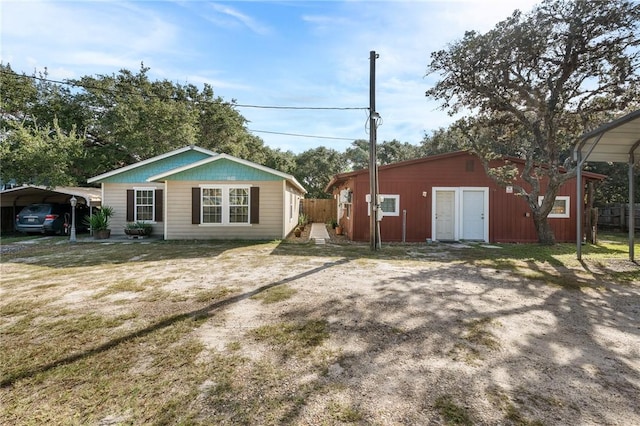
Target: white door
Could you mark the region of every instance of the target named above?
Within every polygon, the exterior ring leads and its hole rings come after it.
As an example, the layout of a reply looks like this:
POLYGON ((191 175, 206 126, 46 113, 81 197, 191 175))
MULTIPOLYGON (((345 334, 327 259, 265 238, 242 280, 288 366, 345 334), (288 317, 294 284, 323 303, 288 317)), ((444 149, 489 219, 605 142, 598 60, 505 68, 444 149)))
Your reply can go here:
POLYGON ((455 191, 444 190, 446 191, 436 191, 435 202, 435 231, 434 240, 455 240, 455 191))
POLYGON ((462 190, 462 220, 461 225, 462 227, 461 238, 465 240, 479 240, 486 241, 485 228, 485 222, 488 218, 486 217, 485 200, 485 190, 462 190))

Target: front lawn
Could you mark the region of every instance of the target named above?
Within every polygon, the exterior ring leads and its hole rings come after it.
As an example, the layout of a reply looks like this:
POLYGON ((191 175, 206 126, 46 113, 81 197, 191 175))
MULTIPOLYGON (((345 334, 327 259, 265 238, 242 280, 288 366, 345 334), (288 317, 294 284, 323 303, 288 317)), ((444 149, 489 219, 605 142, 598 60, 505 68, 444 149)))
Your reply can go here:
POLYGON ((640 367, 632 349, 640 346, 637 324, 640 291, 638 266, 627 261, 625 242, 601 236, 602 244, 584 247, 584 262, 576 262, 574 245, 518 245, 384 244, 381 251, 371 252, 367 245, 317 245, 274 242, 69 242, 48 237, 35 241, 1 241, 6 250, 1 259, 0 327, 2 424, 424 424, 429 421, 453 424, 505 424, 519 418, 519 424, 585 423, 602 424, 640 420, 636 403, 639 389, 631 377, 640 367))

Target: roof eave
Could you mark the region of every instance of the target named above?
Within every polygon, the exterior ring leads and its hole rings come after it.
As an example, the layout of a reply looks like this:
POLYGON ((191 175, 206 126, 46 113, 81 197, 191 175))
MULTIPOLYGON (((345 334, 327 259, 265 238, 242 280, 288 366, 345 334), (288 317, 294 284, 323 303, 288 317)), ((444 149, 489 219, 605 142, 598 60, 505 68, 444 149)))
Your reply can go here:
POLYGON ((217 161, 222 159, 226 159, 235 162, 281 177, 289 182, 303 193, 307 193, 307 190, 298 182, 294 176, 261 165, 226 154, 215 154, 214 156, 183 166, 152 176, 147 179, 148 182, 161 181, 171 176, 181 172, 217 161))
POLYGON ((193 145, 183 147, 166 153, 132 164, 87 179, 87 183, 98 183, 102 180, 134 169, 176 155, 192 150, 203 153, 203 154, 213 156, 218 155, 212 151, 193 145))

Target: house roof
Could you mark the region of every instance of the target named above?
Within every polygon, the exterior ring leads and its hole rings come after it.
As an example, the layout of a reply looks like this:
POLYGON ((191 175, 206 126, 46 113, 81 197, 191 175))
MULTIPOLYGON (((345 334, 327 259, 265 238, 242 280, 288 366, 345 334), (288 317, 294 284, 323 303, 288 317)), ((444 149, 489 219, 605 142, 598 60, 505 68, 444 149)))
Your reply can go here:
POLYGON ((294 176, 279 171, 262 165, 245 160, 226 154, 215 154, 214 156, 189 164, 152 176, 147 179, 148 182, 168 180, 172 176, 207 165, 211 164, 218 161, 225 160, 231 161, 278 177, 286 180, 303 193, 307 192, 305 188, 298 182, 294 176))
MULTIPOLYGON (((449 153, 433 155, 405 161, 379 166, 378 170, 382 171, 399 167, 403 167, 411 165, 436 161, 459 156, 476 156, 468 151, 457 151, 449 153)), ((367 169, 362 169, 360 170, 338 174, 337 174, 332 178, 325 188, 325 192, 330 192, 332 187, 353 177, 363 174, 368 174, 369 170, 367 169)), ((605 175, 589 172, 583 172, 583 176, 589 179, 601 180, 607 177, 605 175)), ((506 157, 503 159, 516 163, 524 163, 526 160, 514 157, 506 157)))
POLYGON ((122 174, 148 165, 192 150, 210 156, 218 155, 214 152, 197 146, 191 145, 168 152, 121 168, 116 169, 88 179, 87 182, 92 183, 99 182, 108 178, 122 174))
POLYGON ((12 206, 20 201, 21 205, 41 202, 68 203, 70 198, 73 197, 84 200, 84 204, 92 206, 101 206, 101 190, 98 188, 76 187, 63 187, 61 186, 50 188, 43 186, 27 185, 4 190, 0 192, 1 205, 4 207, 12 206))
POLYGON ((618 119, 603 125, 590 132, 583 134, 579 141, 574 148, 574 154, 581 153, 582 161, 607 162, 629 162, 630 154, 633 154, 640 144, 640 110, 636 110, 618 119))

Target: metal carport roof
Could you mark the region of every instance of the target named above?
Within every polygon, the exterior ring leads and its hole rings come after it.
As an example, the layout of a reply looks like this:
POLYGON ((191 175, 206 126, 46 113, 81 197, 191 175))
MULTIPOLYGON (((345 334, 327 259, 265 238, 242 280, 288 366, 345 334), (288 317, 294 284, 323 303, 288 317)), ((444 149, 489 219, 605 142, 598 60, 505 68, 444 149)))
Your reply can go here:
POLYGON ((79 203, 89 205, 94 207, 101 205, 101 189, 97 188, 77 187, 58 187, 48 188, 44 186, 26 185, 4 190, 0 192, 0 203, 2 207, 25 206, 34 203, 43 203, 47 202, 56 203, 68 203, 72 196, 77 197, 79 203))
MULTIPOLYGON (((601 126, 590 132, 583 134, 574 148, 574 158, 578 163, 577 196, 581 200, 581 173, 585 162, 625 162, 629 164, 629 202, 630 206, 629 225, 629 258, 634 261, 634 233, 635 227, 633 210, 634 198, 634 180, 636 157, 636 151, 640 144, 640 110, 637 110, 601 126)), ((582 226, 582 221, 577 219, 577 257, 581 260, 582 226)), ((578 218, 582 217, 582 204, 577 202, 577 210, 578 218)))

